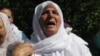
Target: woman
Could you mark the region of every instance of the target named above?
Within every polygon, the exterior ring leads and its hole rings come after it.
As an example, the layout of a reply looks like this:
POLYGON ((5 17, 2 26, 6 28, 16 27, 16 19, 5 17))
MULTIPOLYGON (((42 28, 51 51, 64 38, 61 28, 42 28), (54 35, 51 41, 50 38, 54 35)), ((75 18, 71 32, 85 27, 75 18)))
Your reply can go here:
POLYGON ((33 26, 34 34, 31 40, 33 41, 34 44, 35 42, 34 47, 34 53, 33 55, 48 56, 91 56, 91 53, 90 53, 88 48, 86 47, 87 43, 79 37, 72 33, 67 34, 69 33, 67 32, 66 31, 64 27, 63 15, 61 11, 61 10, 57 4, 51 1, 47 1, 45 2, 44 2, 40 4, 36 7, 33 19, 33 26))
MULTIPOLYGON (((12 45, 15 45, 15 41, 17 44, 17 40, 11 29, 10 24, 10 23, 7 16, 3 13, 0 12, 0 56, 6 56, 6 53, 10 54, 7 52, 8 45, 9 47, 13 42, 14 44, 12 45)), ((10 48, 9 51, 11 50, 10 48)))
POLYGON ((65 28, 64 27, 63 15, 61 11, 61 10, 57 4, 51 1, 46 1, 38 5, 35 9, 34 15, 33 18, 33 27, 34 33, 30 36, 32 37, 31 40, 34 45, 33 46, 34 49, 33 52, 32 56, 91 56, 91 53, 90 53, 88 48, 86 47, 87 43, 79 37, 72 33, 66 32, 65 28))

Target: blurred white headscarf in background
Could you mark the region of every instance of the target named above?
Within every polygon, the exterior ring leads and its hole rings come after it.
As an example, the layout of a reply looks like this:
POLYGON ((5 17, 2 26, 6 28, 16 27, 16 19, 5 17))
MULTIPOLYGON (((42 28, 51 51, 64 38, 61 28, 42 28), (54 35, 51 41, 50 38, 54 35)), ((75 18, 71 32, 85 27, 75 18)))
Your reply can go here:
POLYGON ((13 32, 12 32, 10 23, 8 18, 6 14, 5 16, 5 14, 0 12, 0 20, 1 18, 3 22, 5 27, 6 33, 5 40, 4 41, 0 46, 0 56, 6 56, 8 46, 15 42, 16 40, 17 42, 17 40, 13 32))

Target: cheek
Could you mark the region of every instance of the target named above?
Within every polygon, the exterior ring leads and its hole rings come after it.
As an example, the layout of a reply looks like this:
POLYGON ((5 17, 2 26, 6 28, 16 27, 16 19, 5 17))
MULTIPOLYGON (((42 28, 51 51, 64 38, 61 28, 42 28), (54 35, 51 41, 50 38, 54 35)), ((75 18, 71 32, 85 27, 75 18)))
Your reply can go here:
POLYGON ((12 22, 13 24, 13 19, 12 18, 9 19, 11 24, 12 22))
POLYGON ((0 37, 5 37, 6 34, 5 29, 0 29, 0 37))
POLYGON ((40 20, 44 21, 45 19, 46 21, 47 15, 41 15, 40 18, 40 20))
POLYGON ((39 21, 40 25, 44 24, 45 21, 47 17, 46 15, 41 15, 39 21))
POLYGON ((41 17, 39 20, 40 27, 43 28, 44 26, 44 21, 41 17))
POLYGON ((61 24, 61 20, 59 16, 58 17, 57 15, 56 20, 59 26, 61 24))
POLYGON ((6 33, 4 29, 0 29, 0 46, 4 41, 6 33))

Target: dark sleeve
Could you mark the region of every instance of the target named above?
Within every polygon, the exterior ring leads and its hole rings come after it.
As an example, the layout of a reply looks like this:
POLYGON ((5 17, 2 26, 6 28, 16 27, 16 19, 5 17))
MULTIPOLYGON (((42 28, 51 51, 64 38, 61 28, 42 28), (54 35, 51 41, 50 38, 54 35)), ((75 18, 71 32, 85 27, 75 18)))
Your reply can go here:
POLYGON ((100 34, 96 34, 91 40, 90 47, 91 53, 92 51, 93 56, 100 56, 100 34))
POLYGON ((100 50, 100 34, 96 34, 94 38, 93 36, 93 42, 96 47, 100 50))

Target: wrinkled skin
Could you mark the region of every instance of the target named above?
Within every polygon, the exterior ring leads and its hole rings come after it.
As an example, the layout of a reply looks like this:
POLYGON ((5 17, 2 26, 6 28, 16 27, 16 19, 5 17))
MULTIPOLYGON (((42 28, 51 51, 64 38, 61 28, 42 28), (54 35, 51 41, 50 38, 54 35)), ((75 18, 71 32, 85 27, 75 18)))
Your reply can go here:
POLYGON ((44 8, 39 20, 39 23, 42 29, 44 34, 48 37, 52 36, 52 35, 56 34, 60 26, 61 22, 60 17, 56 9, 52 4, 49 4, 44 8))

